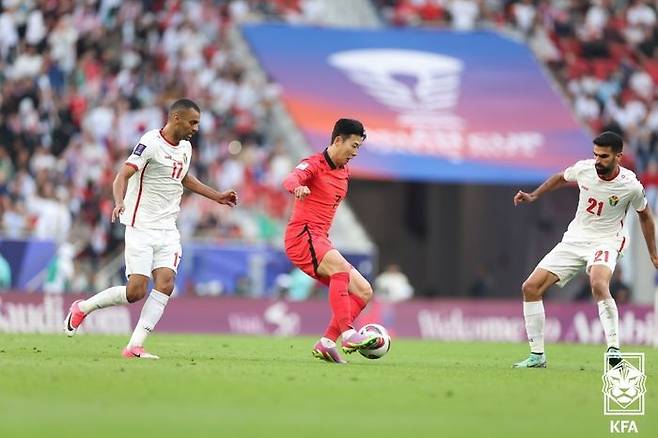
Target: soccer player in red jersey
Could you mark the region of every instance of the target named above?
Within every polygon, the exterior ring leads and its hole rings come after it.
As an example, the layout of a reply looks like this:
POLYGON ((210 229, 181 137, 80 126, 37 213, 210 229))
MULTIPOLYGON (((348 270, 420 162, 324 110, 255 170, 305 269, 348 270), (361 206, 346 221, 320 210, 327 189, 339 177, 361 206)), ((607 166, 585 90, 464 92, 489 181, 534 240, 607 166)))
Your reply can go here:
POLYGON ((373 295, 372 287, 359 271, 350 265, 329 240, 328 234, 338 206, 347 194, 349 175, 348 162, 356 156, 366 136, 362 122, 350 119, 340 119, 335 124, 331 138, 331 143, 324 151, 305 158, 286 178, 283 185, 296 199, 293 212, 285 232, 285 251, 292 263, 310 276, 329 286, 329 299, 333 316, 323 336, 314 346, 313 356, 329 362, 346 363, 338 353, 335 341, 342 334, 342 348, 345 353, 351 353, 359 349, 376 347, 379 338, 373 334, 361 335, 351 325, 373 295))

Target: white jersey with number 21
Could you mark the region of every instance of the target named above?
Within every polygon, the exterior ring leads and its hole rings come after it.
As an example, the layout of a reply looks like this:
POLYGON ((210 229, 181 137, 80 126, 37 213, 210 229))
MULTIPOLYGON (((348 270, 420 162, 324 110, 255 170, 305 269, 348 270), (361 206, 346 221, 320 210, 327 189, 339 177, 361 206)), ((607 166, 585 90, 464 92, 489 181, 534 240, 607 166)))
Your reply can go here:
POLYGON ((575 217, 564 234, 562 242, 593 242, 614 239, 623 239, 627 237, 624 225, 624 219, 630 207, 640 212, 647 206, 647 202, 642 185, 638 180, 634 172, 620 166, 620 172, 615 178, 609 181, 600 178, 596 171, 594 159, 579 161, 564 171, 565 180, 577 183, 580 191, 578 207, 575 217))

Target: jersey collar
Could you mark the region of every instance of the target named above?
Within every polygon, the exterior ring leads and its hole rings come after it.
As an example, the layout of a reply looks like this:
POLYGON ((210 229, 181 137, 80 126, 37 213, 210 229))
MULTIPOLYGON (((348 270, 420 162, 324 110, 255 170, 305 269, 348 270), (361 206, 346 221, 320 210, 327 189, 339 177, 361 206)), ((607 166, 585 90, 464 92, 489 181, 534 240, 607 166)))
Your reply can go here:
POLYGON ((337 168, 337 167, 333 161, 332 162, 331 158, 328 153, 328 149, 326 149, 323 151, 323 155, 325 160, 329 165, 332 170, 337 168))
POLYGON ((163 132, 163 129, 160 129, 159 132, 160 136, 170 145, 173 147, 177 147, 180 145, 172 143, 171 141, 166 138, 163 132))
POLYGON ((598 178, 603 181, 608 182, 610 182, 614 180, 618 177, 621 172, 621 166, 617 166, 617 172, 609 179, 602 178, 597 172, 597 174, 598 178))

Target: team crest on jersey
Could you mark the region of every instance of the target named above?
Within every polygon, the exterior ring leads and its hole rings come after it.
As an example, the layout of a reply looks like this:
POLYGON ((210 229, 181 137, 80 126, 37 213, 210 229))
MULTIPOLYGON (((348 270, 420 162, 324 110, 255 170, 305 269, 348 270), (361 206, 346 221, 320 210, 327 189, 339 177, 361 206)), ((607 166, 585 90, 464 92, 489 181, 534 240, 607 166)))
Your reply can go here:
POLYGON ((134 148, 133 153, 134 155, 141 156, 146 147, 146 145, 140 143, 134 148))
POLYGON ((613 195, 609 197, 609 203, 611 206, 615 206, 617 205, 619 201, 619 197, 615 195, 613 195))

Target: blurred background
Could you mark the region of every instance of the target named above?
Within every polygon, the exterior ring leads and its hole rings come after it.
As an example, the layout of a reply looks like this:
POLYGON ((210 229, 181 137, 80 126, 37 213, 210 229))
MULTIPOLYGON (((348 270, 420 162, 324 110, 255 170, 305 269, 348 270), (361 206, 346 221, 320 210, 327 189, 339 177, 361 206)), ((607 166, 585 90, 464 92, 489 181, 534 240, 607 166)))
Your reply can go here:
MULTIPOLYGON (((471 305, 489 305, 493 316, 507 315, 523 339, 519 286, 536 264, 558 241, 575 212, 578 192, 574 186, 551 194, 535 204, 514 208, 512 198, 517 189, 531 190, 553 173, 591 155, 591 138, 603 129, 617 132, 625 138, 624 165, 638 173, 655 213, 658 184, 658 93, 658 31, 655 1, 621 0, 373 0, 31 1, 1 0, 0 13, 0 288, 0 314, 9 319, 8 303, 41 302, 37 292, 60 296, 95 293, 110 285, 123 283, 123 225, 110 223, 112 179, 144 131, 163 126, 168 105, 181 96, 193 99, 202 107, 201 131, 194 139, 193 175, 217 189, 236 188, 242 202, 234 209, 217 206, 199 196, 184 194, 179 222, 184 248, 175 294, 183 300, 206 296, 220 301, 249 299, 281 328, 286 309, 269 304, 323 299, 327 292, 290 265, 282 251, 283 231, 291 209, 291 197, 280 184, 301 157, 325 149, 335 119, 350 116, 364 121, 369 137, 353 165, 349 193, 332 229, 332 241, 374 285, 381 308, 374 304, 371 318, 400 324, 399 333, 444 336, 424 329, 422 319, 455 321, 455 313, 441 314, 446 308, 468 314, 471 305), (436 309, 434 314, 406 312, 405 303, 436 309), (421 327, 405 333, 403 319, 421 327)), ((645 320, 641 333, 653 331, 654 272, 633 211, 627 219, 632 242, 616 273, 611 291, 619 303, 635 311, 632 324, 645 320)), ((547 293, 574 323, 575 301, 592 301, 583 275, 564 289, 547 293)), ((573 336, 564 326, 558 337, 573 336)))

